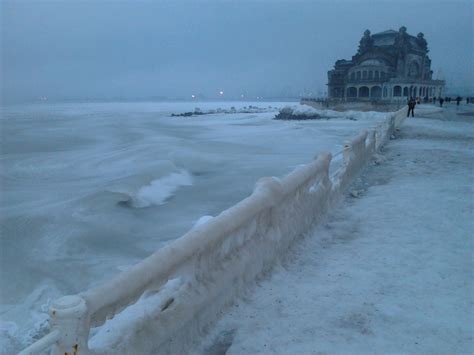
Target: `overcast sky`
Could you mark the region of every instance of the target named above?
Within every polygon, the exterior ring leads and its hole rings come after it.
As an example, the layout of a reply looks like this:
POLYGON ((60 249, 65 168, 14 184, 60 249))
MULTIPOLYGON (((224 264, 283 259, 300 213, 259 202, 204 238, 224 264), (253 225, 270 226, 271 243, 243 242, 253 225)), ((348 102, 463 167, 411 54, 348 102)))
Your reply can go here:
POLYGON ((337 59, 349 59, 354 55, 363 32, 368 28, 374 33, 406 25, 409 34, 425 33, 435 74, 441 68, 445 78, 451 86, 470 88, 474 95, 473 51, 474 29, 473 1, 361 1, 152 1, 10 1, 2 0, 2 88, 5 101, 21 100, 44 96, 57 99, 109 98, 113 97, 140 98, 158 96, 190 98, 192 94, 202 94, 213 99, 221 89, 229 99, 240 94, 266 96, 297 95, 305 91, 321 95, 326 90, 327 74, 337 59))

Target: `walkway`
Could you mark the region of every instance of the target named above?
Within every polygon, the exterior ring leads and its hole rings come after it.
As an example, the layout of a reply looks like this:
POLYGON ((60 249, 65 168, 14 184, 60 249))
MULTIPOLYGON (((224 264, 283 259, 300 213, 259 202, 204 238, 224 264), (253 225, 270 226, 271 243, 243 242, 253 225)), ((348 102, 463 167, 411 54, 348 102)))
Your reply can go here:
POLYGON ((327 221, 298 244, 267 279, 263 280, 242 300, 234 305, 206 339, 203 352, 237 354, 262 353, 281 354, 336 353, 471 353, 473 349, 473 290, 474 171, 474 117, 456 115, 455 109, 449 109, 440 115, 407 120, 397 138, 391 141, 376 165, 371 165, 351 189, 353 193, 348 195, 327 221))

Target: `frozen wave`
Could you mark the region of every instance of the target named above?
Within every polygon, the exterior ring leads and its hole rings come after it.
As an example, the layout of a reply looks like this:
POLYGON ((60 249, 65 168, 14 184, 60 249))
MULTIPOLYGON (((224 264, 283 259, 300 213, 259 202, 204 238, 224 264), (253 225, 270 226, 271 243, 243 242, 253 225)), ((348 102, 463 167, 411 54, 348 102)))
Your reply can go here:
POLYGON ((94 193, 82 200, 88 204, 93 204, 93 210, 99 210, 109 208, 114 205, 117 205, 134 208, 142 208, 149 207, 153 205, 161 205, 167 202, 177 191, 181 186, 191 186, 193 181, 190 173, 183 169, 176 172, 173 172, 159 178, 150 180, 151 179, 141 176, 142 180, 149 180, 137 186, 130 185, 113 188, 107 190, 94 193))
POLYGON ((143 186, 139 189, 135 195, 132 195, 129 203, 130 207, 139 208, 147 207, 151 205, 160 205, 165 203, 167 199, 171 197, 181 186, 188 186, 192 185, 192 177, 187 171, 183 170, 175 173, 172 173, 166 176, 152 181, 149 185, 143 186))

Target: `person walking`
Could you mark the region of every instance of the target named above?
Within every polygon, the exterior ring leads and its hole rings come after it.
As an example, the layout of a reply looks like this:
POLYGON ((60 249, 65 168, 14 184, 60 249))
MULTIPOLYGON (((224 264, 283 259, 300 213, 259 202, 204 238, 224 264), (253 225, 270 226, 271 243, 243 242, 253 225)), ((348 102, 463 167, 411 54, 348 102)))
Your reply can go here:
POLYGON ((458 106, 459 106, 462 99, 459 95, 456 99, 457 105, 458 106))
POLYGON ((444 100, 441 96, 439 99, 440 107, 442 107, 443 106, 444 100))
POLYGON ((409 117, 411 111, 412 117, 414 117, 414 110, 416 103, 416 102, 413 98, 412 96, 408 102, 408 108, 407 117, 409 117))

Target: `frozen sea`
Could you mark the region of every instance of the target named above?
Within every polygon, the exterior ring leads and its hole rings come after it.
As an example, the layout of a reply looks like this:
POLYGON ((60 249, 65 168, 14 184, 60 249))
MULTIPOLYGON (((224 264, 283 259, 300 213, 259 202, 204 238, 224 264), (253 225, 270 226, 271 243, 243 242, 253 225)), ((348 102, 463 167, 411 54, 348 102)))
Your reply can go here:
POLYGON ((202 216, 217 214, 250 194, 256 181, 262 176, 283 176, 298 165, 310 161, 320 151, 336 152, 342 149, 343 143, 363 129, 374 125, 386 117, 384 113, 348 113, 321 112, 330 119, 303 121, 275 121, 276 108, 298 104, 282 102, 145 103, 98 103, 36 104, 3 107, 1 117, 1 201, 0 205, 1 239, 0 279, 1 299, 0 347, 4 350, 17 350, 41 335, 47 327, 47 309, 51 301, 60 296, 77 293, 100 283, 141 260, 159 248, 182 235, 202 216), (249 105, 266 108, 266 112, 254 113, 215 114, 192 117, 171 117, 171 113, 182 113, 198 107, 204 111, 219 108, 228 109, 233 106, 238 110, 249 105))

